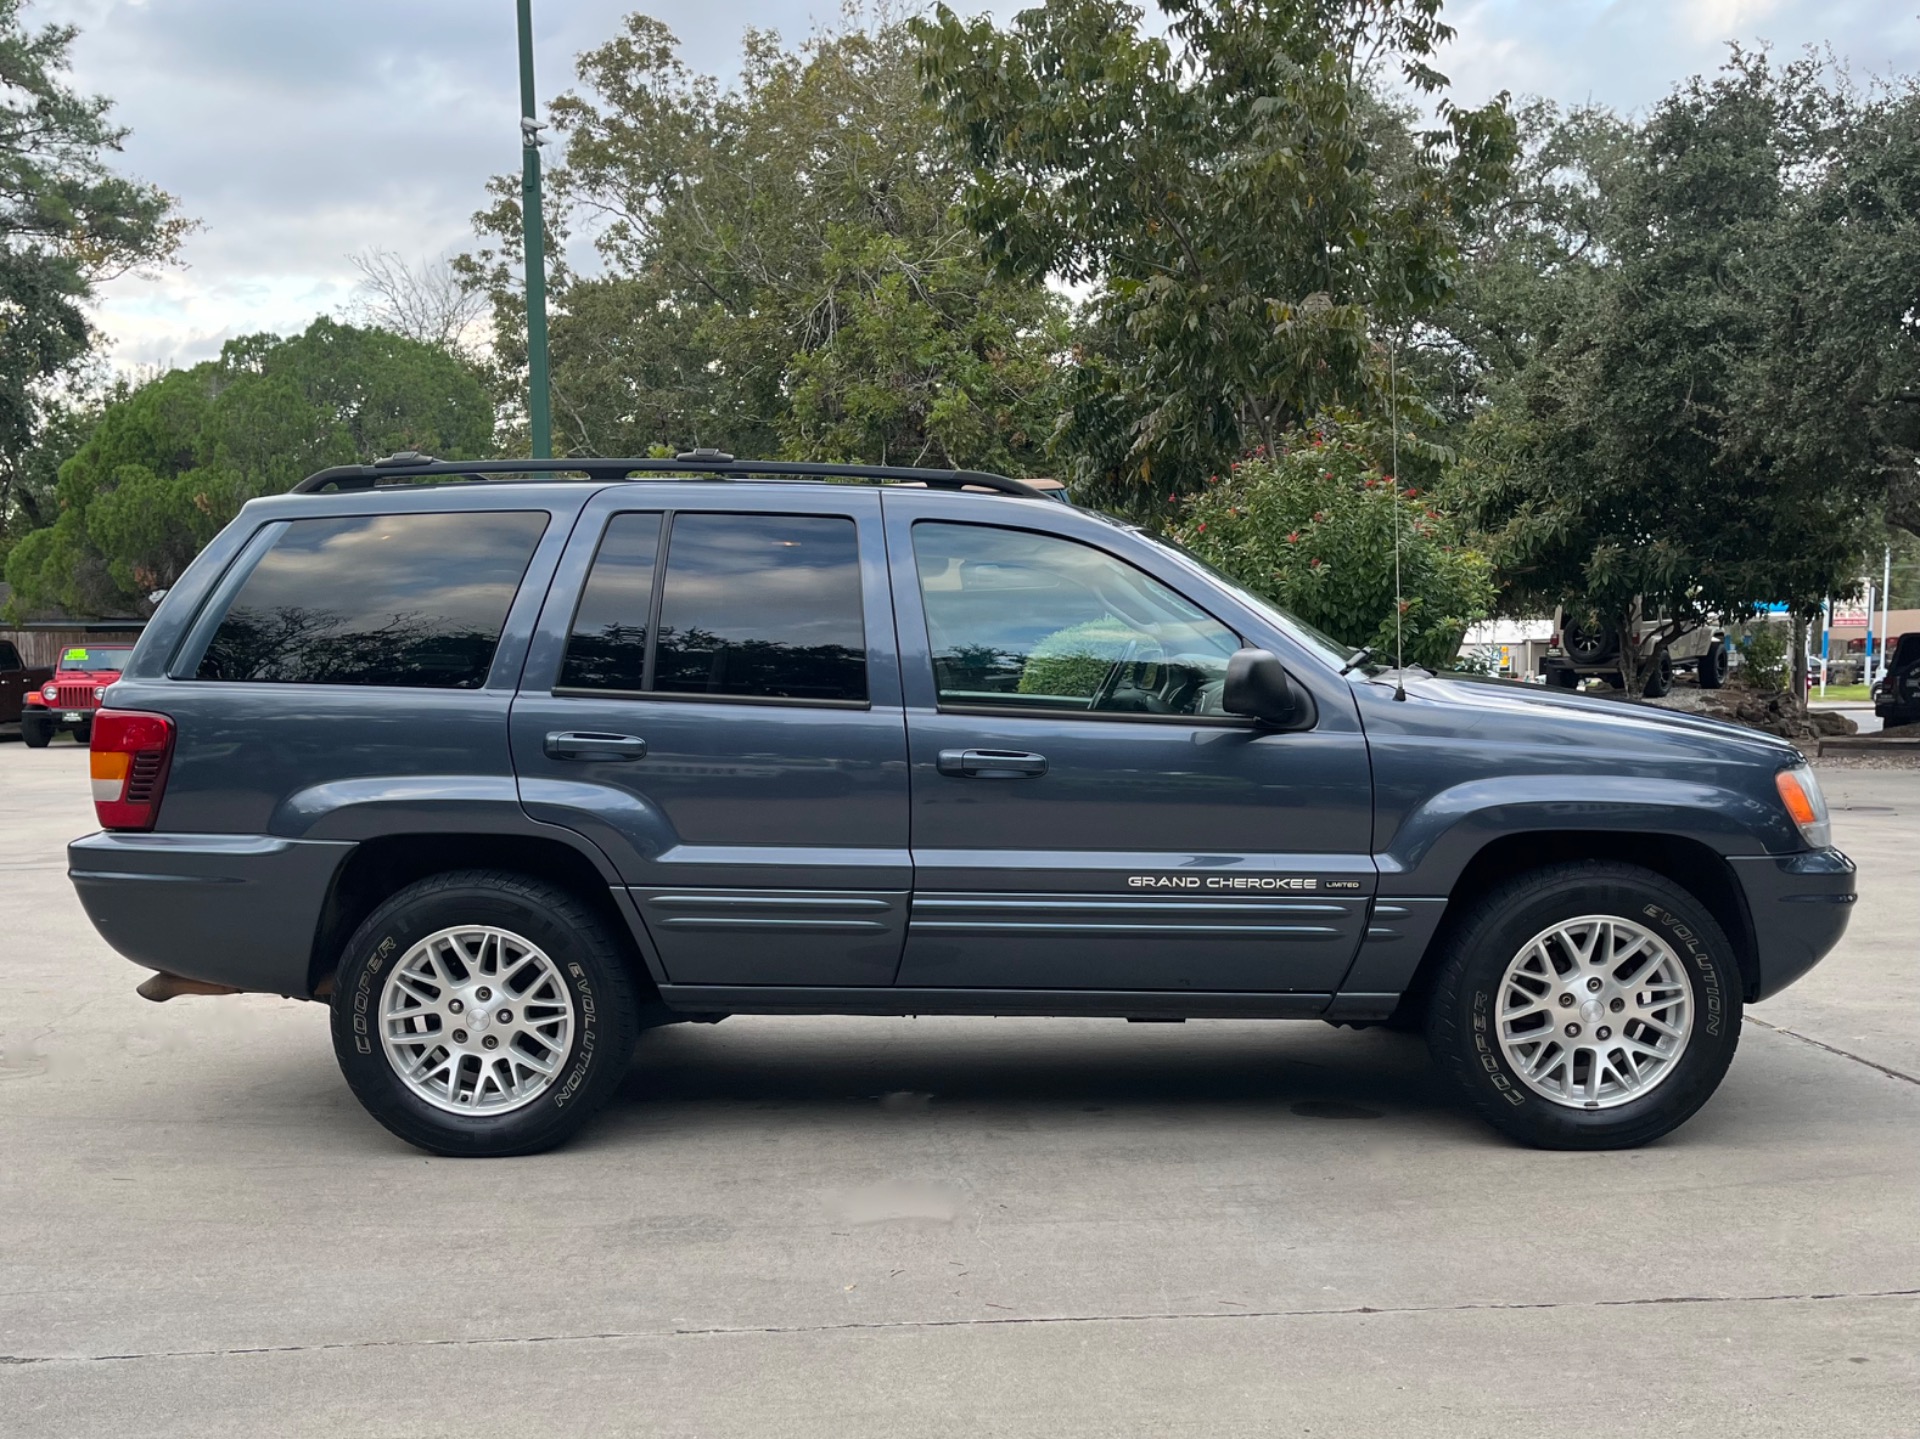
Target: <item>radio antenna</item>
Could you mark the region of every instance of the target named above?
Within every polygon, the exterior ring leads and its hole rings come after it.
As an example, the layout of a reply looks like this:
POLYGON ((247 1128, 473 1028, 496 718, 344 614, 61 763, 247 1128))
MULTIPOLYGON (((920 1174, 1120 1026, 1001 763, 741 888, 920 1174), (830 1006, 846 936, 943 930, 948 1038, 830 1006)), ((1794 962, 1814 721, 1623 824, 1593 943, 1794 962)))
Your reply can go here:
POLYGON ((1404 601, 1402 590, 1402 571, 1398 474, 1397 358, 1397 337, 1389 337, 1389 414, 1392 433, 1390 446, 1391 470, 1390 474, 1394 561, 1395 681, 1393 700, 1405 702, 1403 634, 1404 601))

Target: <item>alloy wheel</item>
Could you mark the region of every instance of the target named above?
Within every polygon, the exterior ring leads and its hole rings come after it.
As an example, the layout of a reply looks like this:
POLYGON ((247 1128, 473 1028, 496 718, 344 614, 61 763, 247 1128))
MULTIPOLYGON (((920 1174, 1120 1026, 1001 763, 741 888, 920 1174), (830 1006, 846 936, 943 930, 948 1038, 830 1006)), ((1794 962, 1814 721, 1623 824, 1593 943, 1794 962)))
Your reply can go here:
POLYGON ((471 925, 444 929, 422 939, 406 952, 389 976, 383 992, 380 1021, 384 1051, 396 1074, 410 1091, 436 1108, 462 1114, 492 1115, 516 1111, 537 1099, 557 1081, 573 1040, 576 1017, 573 997, 554 961, 530 940, 498 927, 471 925))
POLYGON ((1657 934, 1621 916, 1589 915, 1558 922, 1527 941, 1508 964, 1499 985, 1497 1009, 1498 1043, 1509 1066, 1526 1088, 1558 1105, 1581 1110, 1608 1109, 1642 1097, 1670 1077, 1691 1038, 1694 1008, 1688 980, 1677 953, 1657 934))

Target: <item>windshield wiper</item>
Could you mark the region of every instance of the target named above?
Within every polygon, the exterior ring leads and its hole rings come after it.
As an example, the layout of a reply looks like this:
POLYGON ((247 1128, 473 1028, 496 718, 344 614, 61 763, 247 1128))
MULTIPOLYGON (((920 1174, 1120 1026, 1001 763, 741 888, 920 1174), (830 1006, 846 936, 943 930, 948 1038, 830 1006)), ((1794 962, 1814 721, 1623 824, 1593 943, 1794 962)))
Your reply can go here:
POLYGON ((1338 673, 1343 676, 1347 674, 1357 667, 1367 662, 1373 658, 1373 649, 1369 646, 1362 646, 1351 654, 1338 673))

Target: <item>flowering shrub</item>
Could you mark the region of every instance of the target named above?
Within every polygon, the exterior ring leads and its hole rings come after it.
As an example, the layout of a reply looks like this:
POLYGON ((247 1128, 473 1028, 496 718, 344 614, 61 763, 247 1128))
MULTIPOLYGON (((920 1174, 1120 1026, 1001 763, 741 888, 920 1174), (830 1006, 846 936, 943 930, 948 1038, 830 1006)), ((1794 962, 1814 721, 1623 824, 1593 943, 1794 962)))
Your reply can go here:
MULTIPOLYGON (((1390 662, 1394 653, 1394 484, 1374 462, 1369 451, 1335 425, 1289 434, 1274 457, 1252 456, 1177 505, 1171 537, 1246 586, 1349 646, 1371 645, 1377 656, 1390 662)), ((1398 490, 1405 659, 1436 670, 1452 668, 1466 627, 1488 614, 1495 594, 1486 557, 1463 543, 1457 525, 1415 487, 1398 490)))

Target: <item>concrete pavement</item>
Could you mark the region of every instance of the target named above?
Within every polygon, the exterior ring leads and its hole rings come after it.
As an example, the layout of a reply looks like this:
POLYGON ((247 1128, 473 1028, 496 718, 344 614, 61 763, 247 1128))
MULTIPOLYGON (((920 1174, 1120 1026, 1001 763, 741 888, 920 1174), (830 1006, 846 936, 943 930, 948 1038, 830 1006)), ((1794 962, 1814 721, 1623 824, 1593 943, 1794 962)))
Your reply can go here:
POLYGON ((1862 862, 1863 901, 1844 946, 1800 985, 1756 1010, 1722 1093, 1681 1132, 1641 1152, 1556 1156, 1511 1148, 1445 1102, 1418 1040, 1304 1024, 987 1020, 741 1019, 650 1034, 619 1106, 559 1154, 504 1162, 439 1161, 402 1146, 361 1113, 334 1070, 321 1008, 252 996, 151 1005, 132 994, 140 974, 98 942, 64 879, 63 840, 92 826, 83 754, 0 746, 0 1434, 1236 1435, 1605 1433, 1894 1435, 1920 1431, 1920 770, 1826 772, 1838 840, 1862 862))

